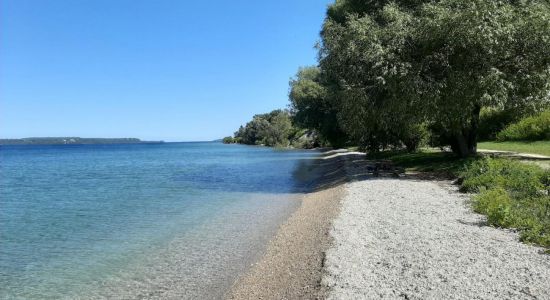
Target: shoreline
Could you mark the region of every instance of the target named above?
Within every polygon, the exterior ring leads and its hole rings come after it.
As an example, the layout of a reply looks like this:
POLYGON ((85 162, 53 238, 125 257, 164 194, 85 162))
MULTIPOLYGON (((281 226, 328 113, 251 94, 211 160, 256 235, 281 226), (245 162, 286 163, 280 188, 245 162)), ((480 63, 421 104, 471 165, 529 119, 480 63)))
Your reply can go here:
POLYGON ((322 299, 326 297, 326 289, 323 285, 325 254, 332 245, 332 238, 330 234, 333 220, 337 217, 340 211, 340 204, 346 193, 344 183, 348 181, 349 177, 350 160, 357 160, 358 156, 364 157, 363 153, 333 150, 321 153, 313 168, 313 173, 311 182, 312 190, 302 196, 301 204, 279 228, 276 234, 269 242, 261 258, 251 265, 249 269, 236 280, 224 298, 229 299, 322 299))
POLYGON ((326 190, 310 193, 303 196, 300 207, 282 224, 274 237, 270 240, 262 257, 250 267, 248 271, 235 282, 229 292, 224 298, 228 299, 315 299, 324 298, 325 291, 321 284, 323 273, 325 254, 331 245, 330 228, 333 219, 339 211, 339 203, 344 191, 344 187, 334 187, 326 190))
POLYGON ((388 299, 438 299, 443 298, 458 299, 469 298, 490 299, 506 297, 517 299, 550 298, 550 256, 543 254, 542 248, 522 243, 514 231, 487 226, 485 216, 475 213, 470 206, 470 195, 461 193, 447 180, 430 178, 409 174, 402 178, 373 178, 367 172, 373 162, 366 159, 364 153, 334 150, 321 153, 317 166, 317 175, 312 182, 313 190, 303 196, 301 205, 279 228, 274 238, 270 240, 262 257, 239 278, 225 296, 226 299, 365 299, 377 298, 388 299))

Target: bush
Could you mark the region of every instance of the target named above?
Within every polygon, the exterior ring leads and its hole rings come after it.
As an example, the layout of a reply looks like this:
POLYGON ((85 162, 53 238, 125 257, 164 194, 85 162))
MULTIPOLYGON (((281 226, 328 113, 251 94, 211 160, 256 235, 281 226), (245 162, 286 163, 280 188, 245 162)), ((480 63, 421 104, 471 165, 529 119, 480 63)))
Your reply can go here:
POLYGON ((460 175, 463 179, 461 190, 471 192, 481 192, 473 198, 473 207, 476 212, 487 215, 487 220, 490 225, 519 229, 521 233, 521 239, 526 242, 538 244, 550 248, 550 196, 548 192, 550 180, 550 171, 545 171, 538 167, 506 159, 496 159, 487 158, 471 162, 460 175))
POLYGON ((515 194, 520 194, 523 196, 532 196, 545 189, 545 181, 546 173, 539 166, 525 164, 517 161, 506 159, 500 159, 484 158, 473 162, 464 169, 460 175, 463 179, 461 190, 465 192, 482 192, 482 191, 501 187, 515 194))
POLYGON ((474 211, 487 215, 487 220, 490 225, 505 227, 507 227, 513 224, 511 211, 512 200, 507 192, 502 188, 494 188, 496 189, 487 190, 475 196, 474 197, 474 211))
POLYGON ((550 140, 550 109, 534 116, 525 118, 516 123, 509 125, 497 135, 497 141, 521 141, 550 140))
POLYGON ((419 148, 427 145, 429 140, 430 136, 429 130, 425 124, 415 124, 410 126, 401 134, 401 141, 405 146, 408 152, 416 152, 419 148))
POLYGON ((517 112, 509 110, 499 110, 487 108, 482 108, 480 114, 479 126, 478 133, 478 140, 485 141, 492 140, 496 139, 496 135, 508 125, 512 123, 518 119, 517 112))

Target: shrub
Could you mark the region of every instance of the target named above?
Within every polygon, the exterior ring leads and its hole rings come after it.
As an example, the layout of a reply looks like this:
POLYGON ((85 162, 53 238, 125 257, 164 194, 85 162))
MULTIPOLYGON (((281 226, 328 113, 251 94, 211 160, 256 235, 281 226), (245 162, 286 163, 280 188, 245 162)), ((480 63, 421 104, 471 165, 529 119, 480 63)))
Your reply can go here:
POLYGON ((408 127, 401 135, 401 141, 405 146, 408 152, 413 152, 417 151, 421 147, 427 145, 429 140, 430 136, 429 130, 425 124, 415 124, 408 127))
POLYGON ((497 141, 517 141, 522 140, 526 141, 545 140, 550 140, 550 109, 534 116, 525 118, 508 126, 497 135, 497 141))
POLYGON ((471 192, 479 192, 479 194, 473 197, 473 207, 476 212, 487 215, 487 220, 490 225, 520 229, 522 241, 538 244, 550 248, 550 196, 548 192, 550 181, 550 171, 545 171, 534 165, 529 165, 506 159, 497 159, 485 158, 471 162, 460 174, 463 179, 461 190, 471 192))
POLYGON ((482 108, 480 114, 479 127, 478 132, 478 136, 479 140, 484 141, 492 140, 496 139, 496 135, 508 125, 512 123, 518 119, 516 112, 511 110, 501 110, 486 108, 482 108))
POLYGON ((501 187, 515 194, 520 194, 524 196, 533 196, 545 189, 545 177, 548 176, 541 168, 534 165, 530 165, 508 159, 500 159, 484 158, 473 162, 464 169, 460 175, 463 179, 461 190, 465 192, 480 192, 494 188, 501 187))
POLYGON ((494 188, 496 189, 486 190, 474 197, 474 211, 487 215, 487 220, 490 225, 505 227, 507 227, 513 224, 512 215, 512 200, 507 192, 502 188, 494 188))

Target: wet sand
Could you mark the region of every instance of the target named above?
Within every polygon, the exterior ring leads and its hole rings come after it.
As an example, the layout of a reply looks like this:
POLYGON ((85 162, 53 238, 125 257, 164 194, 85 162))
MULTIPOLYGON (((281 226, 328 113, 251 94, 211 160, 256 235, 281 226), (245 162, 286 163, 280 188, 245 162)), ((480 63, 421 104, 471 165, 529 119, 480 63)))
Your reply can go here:
POLYGON ((252 266, 250 271, 236 282, 227 298, 232 299, 314 299, 323 297, 324 291, 321 286, 324 256, 330 244, 329 234, 331 221, 338 212, 339 201, 342 187, 337 187, 305 195, 301 206, 280 228, 274 239, 270 241, 266 252, 263 258, 252 266))
POLYGON ((253 265, 247 273, 237 280, 227 295, 226 299, 314 299, 325 298, 326 290, 320 283, 323 277, 325 253, 331 245, 331 238, 329 233, 332 227, 332 221, 339 213, 340 202, 345 194, 345 188, 341 183, 348 181, 350 162, 365 154, 342 153, 335 151, 324 152, 313 168, 315 173, 313 181, 313 191, 303 196, 301 205, 281 227, 276 235, 269 243, 263 257, 253 265))

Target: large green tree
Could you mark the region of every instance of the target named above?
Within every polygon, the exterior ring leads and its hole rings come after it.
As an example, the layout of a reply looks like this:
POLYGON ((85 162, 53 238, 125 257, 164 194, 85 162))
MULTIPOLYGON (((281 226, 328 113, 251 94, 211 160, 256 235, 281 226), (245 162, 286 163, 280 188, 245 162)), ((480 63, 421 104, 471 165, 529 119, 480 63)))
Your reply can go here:
POLYGON ((546 0, 494 0, 381 1, 339 0, 329 8, 322 32, 320 59, 321 72, 326 75, 326 86, 333 97, 341 126, 359 142, 376 148, 381 144, 400 139, 404 132, 428 122, 444 136, 457 155, 466 156, 476 152, 479 112, 482 107, 536 107, 548 105, 548 92, 550 88, 550 7, 546 0))
POLYGON ((323 82, 321 71, 319 67, 307 67, 300 68, 297 74, 290 82, 290 90, 289 95, 294 121, 299 127, 303 128, 314 129, 331 145, 337 147, 342 146, 346 143, 348 139, 347 135, 343 132, 337 120, 337 106, 333 103, 334 99, 331 98, 330 91, 323 82))
POLYGON ((372 151, 391 146, 399 146, 412 130, 420 128, 419 124, 424 123, 424 114, 420 113, 423 109, 415 99, 407 96, 410 92, 403 89, 409 88, 403 83, 410 79, 411 65, 405 58, 403 50, 407 48, 414 20, 410 14, 399 10, 399 6, 392 4, 384 5, 381 1, 369 3, 338 1, 329 11, 322 33, 323 42, 320 55, 320 65, 327 78, 337 103, 339 121, 342 127, 359 144, 367 147, 372 151))
POLYGON ((417 97, 424 99, 429 103, 429 112, 434 122, 443 128, 447 136, 451 137, 451 145, 456 152, 463 156, 476 152, 479 114, 482 107, 507 107, 546 106, 550 84, 550 8, 547 1, 500 1, 478 0, 466 1, 446 0, 425 5, 419 12, 419 20, 414 36, 415 47, 411 61, 414 67, 416 78, 421 84, 414 87, 417 97))

